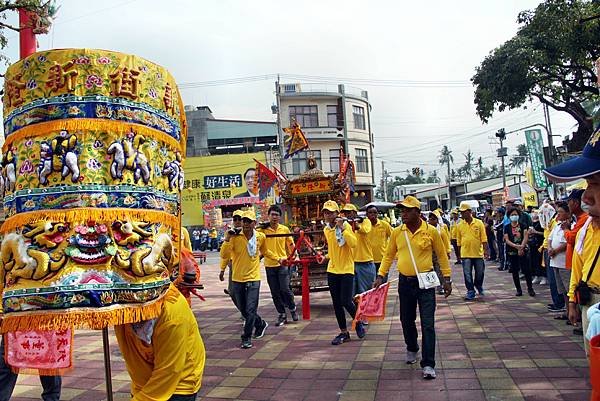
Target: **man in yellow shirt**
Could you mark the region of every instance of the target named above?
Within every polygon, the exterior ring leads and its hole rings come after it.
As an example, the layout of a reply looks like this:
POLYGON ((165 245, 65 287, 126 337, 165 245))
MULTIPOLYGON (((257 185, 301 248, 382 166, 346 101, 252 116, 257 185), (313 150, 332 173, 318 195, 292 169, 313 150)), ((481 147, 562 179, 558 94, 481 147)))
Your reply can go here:
MULTIPOLYGON (((232 294, 245 320, 241 344, 241 348, 247 349, 252 347, 251 337, 262 338, 269 324, 259 316, 257 311, 260 291, 260 256, 277 260, 282 264, 285 263, 285 258, 278 258, 276 254, 267 247, 265 235, 255 230, 256 218, 253 211, 248 210, 242 214, 242 230, 240 234, 233 234, 228 231, 225 236, 225 241, 221 249, 221 258, 227 260, 232 259, 232 294)), ((225 270, 222 262, 221 269, 225 270)))
POLYGON ((372 229, 371 220, 358 217, 358 210, 355 205, 348 203, 343 206, 342 211, 343 217, 350 220, 354 232, 357 238, 357 245, 353 251, 354 259, 354 295, 362 293, 371 288, 376 276, 376 270, 373 261, 373 252, 368 237, 372 229))
POLYGON ((115 326, 115 333, 128 372, 131 378, 131 387, 132 401, 153 401, 158 400, 181 401, 191 401, 195 400, 201 384, 205 362, 205 350, 196 320, 187 302, 175 286, 171 285, 164 297, 162 311, 157 318, 137 323, 115 326))
POLYGON ((377 272, 381 264, 382 259, 390 237, 393 230, 390 224, 386 221, 378 218, 379 212, 376 206, 369 206, 366 211, 367 215, 372 227, 371 232, 367 235, 373 254, 373 261, 377 272))
POLYGON ((289 310, 293 321, 299 321, 293 294, 290 287, 290 270, 288 266, 282 266, 279 259, 287 259, 289 254, 293 251, 294 243, 289 228, 284 225, 280 224, 280 221, 282 212, 279 206, 273 205, 268 209, 269 225, 260 230, 266 237, 266 246, 275 253, 278 259, 265 257, 264 262, 268 283, 275 308, 279 314, 276 326, 280 326, 287 323, 286 306, 289 310), (281 235, 277 237, 274 235, 281 235))
POLYGON ((582 155, 555 166, 545 169, 544 173, 553 181, 569 181, 579 178, 585 178, 587 187, 581 198, 581 207, 588 213, 589 218, 577 234, 573 252, 570 285, 568 295, 569 299, 568 314, 570 320, 575 326, 581 314, 584 336, 584 344, 588 353, 589 345, 587 337, 588 322, 587 313, 589 306, 600 301, 600 130, 597 129, 591 136, 583 150, 582 155), (582 309, 580 313, 575 297, 575 289, 581 281, 585 281, 591 289, 591 300, 588 304, 580 305, 582 309))
MULTIPOLYGON (((446 249, 448 255, 448 259, 450 258, 451 250, 451 244, 449 236, 449 232, 448 227, 444 223, 442 219, 441 214, 438 209, 429 213, 428 218, 428 223, 436 229, 440 235, 443 243, 446 249)), ((433 264, 441 282, 443 279, 440 268, 439 263, 434 252, 433 259, 433 264)), ((445 292, 441 285, 437 289, 437 293, 444 296, 445 292)))
POLYGON ((475 299, 475 288, 481 297, 485 294, 483 287, 485 265, 484 258, 488 258, 487 238, 484 225, 482 221, 473 217, 471 207, 468 202, 461 202, 459 209, 462 220, 457 226, 457 243, 461 257, 465 284, 467 291, 464 299, 469 301, 475 299), (475 271, 475 280, 473 280, 473 267, 475 271))
MULTIPOLYGON (((232 294, 232 263, 231 259, 227 260, 225 259, 221 259, 221 267, 220 271, 219 276, 220 281, 224 281, 224 270, 229 267, 228 281, 228 285, 227 289, 224 289, 225 294, 229 295, 237 309, 240 310, 232 294)), ((232 234, 240 233, 242 229, 242 219, 243 211, 239 209, 233 212, 232 219, 233 228, 229 230, 232 234)))
POLYGON ((416 363, 419 349, 418 342, 418 334, 415 322, 417 305, 420 313, 422 337, 422 356, 421 365, 424 379, 435 379, 435 349, 436 337, 434 323, 436 304, 435 288, 421 289, 416 272, 428 272, 433 270, 432 256, 434 252, 437 256, 443 277, 443 284, 446 297, 452 292, 451 279, 451 272, 446 249, 438 232, 435 228, 423 221, 420 216, 421 203, 416 197, 408 196, 399 204, 403 224, 393 230, 373 287, 377 287, 383 283, 383 278, 388 272, 394 259, 397 259, 397 266, 399 274, 399 282, 398 287, 400 306, 400 318, 407 350, 406 363, 411 364, 416 363))
POLYGON ((219 250, 218 249, 218 245, 217 241, 218 233, 215 227, 212 227, 208 235, 209 241, 209 246, 211 251, 219 250))
POLYGON ((460 253, 457 242, 457 238, 456 234, 457 226, 460 222, 459 218, 459 214, 457 209, 452 209, 451 213, 450 228, 450 235, 451 245, 453 246, 457 260, 455 263, 456 265, 463 264, 460 257, 460 253))
MULTIPOLYGON (((328 265, 327 269, 328 283, 334 309, 340 332, 332 341, 332 345, 338 345, 351 340, 347 329, 346 312, 354 319, 356 307, 353 301, 354 260, 353 252, 357 244, 357 238, 349 223, 338 216, 339 207, 335 201, 329 200, 324 203, 322 210, 325 222, 324 235, 328 248, 328 265)), ((363 338, 366 333, 362 323, 357 321, 356 332, 358 337, 363 338)))

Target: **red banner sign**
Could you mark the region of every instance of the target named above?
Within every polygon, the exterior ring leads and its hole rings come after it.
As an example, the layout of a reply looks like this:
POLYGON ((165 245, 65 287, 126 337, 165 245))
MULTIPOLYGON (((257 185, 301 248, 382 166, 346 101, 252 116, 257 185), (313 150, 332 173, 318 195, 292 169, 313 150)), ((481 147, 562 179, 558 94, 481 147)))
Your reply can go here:
POLYGON ((355 328, 356 321, 380 321, 385 319, 387 298, 389 287, 389 283, 385 283, 377 288, 369 290, 356 296, 358 299, 358 306, 352 326, 355 328))
POLYGON ((12 368, 29 370, 32 369, 52 371, 63 369, 69 369, 72 365, 72 358, 73 332, 71 329, 57 331, 24 331, 10 332, 5 334, 6 361, 12 368))
POLYGON ((317 194, 330 192, 334 189, 332 183, 330 179, 319 179, 321 180, 316 180, 304 182, 290 182, 290 192, 292 196, 300 196, 317 194))

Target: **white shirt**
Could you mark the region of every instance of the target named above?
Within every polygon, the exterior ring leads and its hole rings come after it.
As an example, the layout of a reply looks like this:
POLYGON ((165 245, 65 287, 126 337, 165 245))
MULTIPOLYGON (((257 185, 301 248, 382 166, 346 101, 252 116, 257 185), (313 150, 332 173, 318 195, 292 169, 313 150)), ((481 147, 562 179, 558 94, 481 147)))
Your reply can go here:
MULTIPOLYGON (((565 237, 563 228, 561 226, 560 222, 557 223, 550 234, 548 240, 550 244, 551 248, 555 249, 567 242, 565 237)), ((550 258, 550 266, 557 268, 566 268, 566 249, 561 252, 557 254, 550 258)))

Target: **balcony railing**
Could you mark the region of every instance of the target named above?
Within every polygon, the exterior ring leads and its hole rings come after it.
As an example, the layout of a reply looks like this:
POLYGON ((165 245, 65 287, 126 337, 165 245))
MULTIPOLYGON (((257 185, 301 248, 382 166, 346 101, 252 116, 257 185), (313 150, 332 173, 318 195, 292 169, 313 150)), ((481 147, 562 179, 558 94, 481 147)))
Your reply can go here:
POLYGON ((325 93, 342 95, 343 94, 357 97, 368 100, 368 92, 362 89, 356 87, 344 85, 321 83, 285 83, 280 85, 281 90, 280 92, 282 96, 297 94, 325 93))

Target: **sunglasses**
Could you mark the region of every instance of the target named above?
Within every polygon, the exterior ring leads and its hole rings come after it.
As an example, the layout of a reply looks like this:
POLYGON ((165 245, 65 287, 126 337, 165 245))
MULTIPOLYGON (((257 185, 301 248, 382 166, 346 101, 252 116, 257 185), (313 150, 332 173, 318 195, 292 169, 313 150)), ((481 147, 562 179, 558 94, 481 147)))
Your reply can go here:
POLYGON ((241 221, 242 219, 242 218, 238 216, 234 216, 233 219, 233 221, 241 221))

